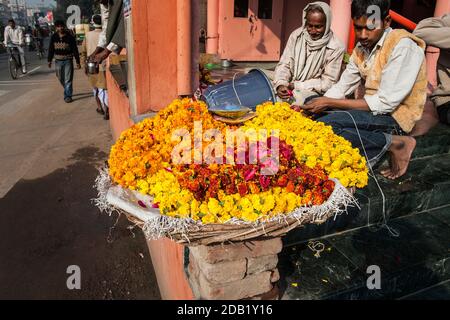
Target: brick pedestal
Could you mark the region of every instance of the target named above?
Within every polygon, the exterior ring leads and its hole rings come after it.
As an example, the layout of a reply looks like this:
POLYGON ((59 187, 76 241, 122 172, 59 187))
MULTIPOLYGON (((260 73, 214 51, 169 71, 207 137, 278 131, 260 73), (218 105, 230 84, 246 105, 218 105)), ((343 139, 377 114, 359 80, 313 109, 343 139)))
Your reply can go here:
POLYGON ((278 261, 278 254, 282 249, 282 242, 280 238, 275 238, 270 240, 245 242, 230 244, 207 246, 190 247, 190 251, 188 272, 189 282, 196 299, 219 300, 262 299, 278 299, 278 289, 276 282, 280 279, 277 267, 278 261))

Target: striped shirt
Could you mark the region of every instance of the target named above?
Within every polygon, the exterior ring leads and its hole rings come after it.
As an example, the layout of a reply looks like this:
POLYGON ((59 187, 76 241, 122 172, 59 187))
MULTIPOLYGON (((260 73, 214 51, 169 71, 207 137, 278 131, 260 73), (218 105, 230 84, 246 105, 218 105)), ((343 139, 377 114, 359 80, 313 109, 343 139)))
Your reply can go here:
POLYGON ((51 38, 49 49, 48 60, 50 63, 55 57, 55 60, 72 60, 74 57, 78 65, 80 63, 80 57, 75 38, 71 34, 66 34, 61 37, 56 32, 51 38))

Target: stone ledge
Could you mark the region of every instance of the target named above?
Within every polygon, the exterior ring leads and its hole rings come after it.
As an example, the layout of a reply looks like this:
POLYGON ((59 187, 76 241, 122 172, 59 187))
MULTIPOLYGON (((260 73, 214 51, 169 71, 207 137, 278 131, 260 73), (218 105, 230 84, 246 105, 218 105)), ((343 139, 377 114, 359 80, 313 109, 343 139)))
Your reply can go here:
POLYGON ((229 261, 212 264, 202 261, 196 261, 191 253, 189 260, 193 262, 191 268, 198 268, 198 270, 193 270, 194 275, 198 277, 199 272, 210 282, 214 284, 224 284, 235 281, 242 280, 246 276, 247 270, 247 263, 246 259, 244 259, 233 261, 229 261))
POLYGON ((231 244, 191 247, 190 250, 195 259, 202 260, 212 264, 225 261, 231 261, 249 258, 255 258, 263 256, 277 255, 282 249, 282 243, 281 238, 274 238, 274 239, 255 241, 251 241, 231 244))
POLYGON ((218 300, 236 300, 254 297, 269 292, 274 288, 270 280, 272 272, 268 271, 268 272, 261 273, 249 276, 241 280, 236 281, 224 284, 212 284, 205 278, 201 272, 199 274, 198 283, 198 287, 192 291, 197 291, 200 295, 199 299, 218 300))
POLYGON ((248 258, 247 261, 247 274, 251 275, 252 274, 260 273, 266 271, 274 270, 277 266, 278 262, 278 256, 276 255, 269 255, 267 256, 263 256, 255 258, 248 258))

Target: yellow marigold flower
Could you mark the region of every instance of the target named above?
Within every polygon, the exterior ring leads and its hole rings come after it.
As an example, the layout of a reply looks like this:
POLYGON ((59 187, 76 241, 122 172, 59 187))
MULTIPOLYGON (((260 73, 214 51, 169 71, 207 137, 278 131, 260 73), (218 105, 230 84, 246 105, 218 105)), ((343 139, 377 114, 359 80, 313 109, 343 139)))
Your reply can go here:
POLYGON ((209 213, 202 218, 202 223, 206 224, 210 224, 218 222, 217 221, 217 217, 214 215, 210 213, 209 213))

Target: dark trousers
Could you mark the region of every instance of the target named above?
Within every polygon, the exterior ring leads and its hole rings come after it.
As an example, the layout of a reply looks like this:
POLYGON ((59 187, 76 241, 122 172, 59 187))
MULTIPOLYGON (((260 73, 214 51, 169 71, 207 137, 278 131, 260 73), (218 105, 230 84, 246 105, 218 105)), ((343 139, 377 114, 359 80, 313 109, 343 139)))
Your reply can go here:
POLYGON ((55 62, 56 74, 60 82, 64 89, 64 99, 71 98, 73 93, 73 81, 74 69, 73 60, 56 60, 55 62))
POLYGON ((355 110, 349 111, 332 111, 316 120, 331 126, 335 134, 343 137, 352 143, 353 147, 358 148, 363 156, 365 155, 364 150, 365 149, 369 163, 373 166, 378 162, 391 146, 392 140, 392 134, 402 135, 402 131, 396 121, 389 115, 373 115, 371 112, 355 110), (355 123, 358 129, 355 128, 355 123))
POLYGON ((450 123, 450 102, 447 103, 437 108, 437 113, 438 111, 440 121, 445 124, 449 125, 450 123))

